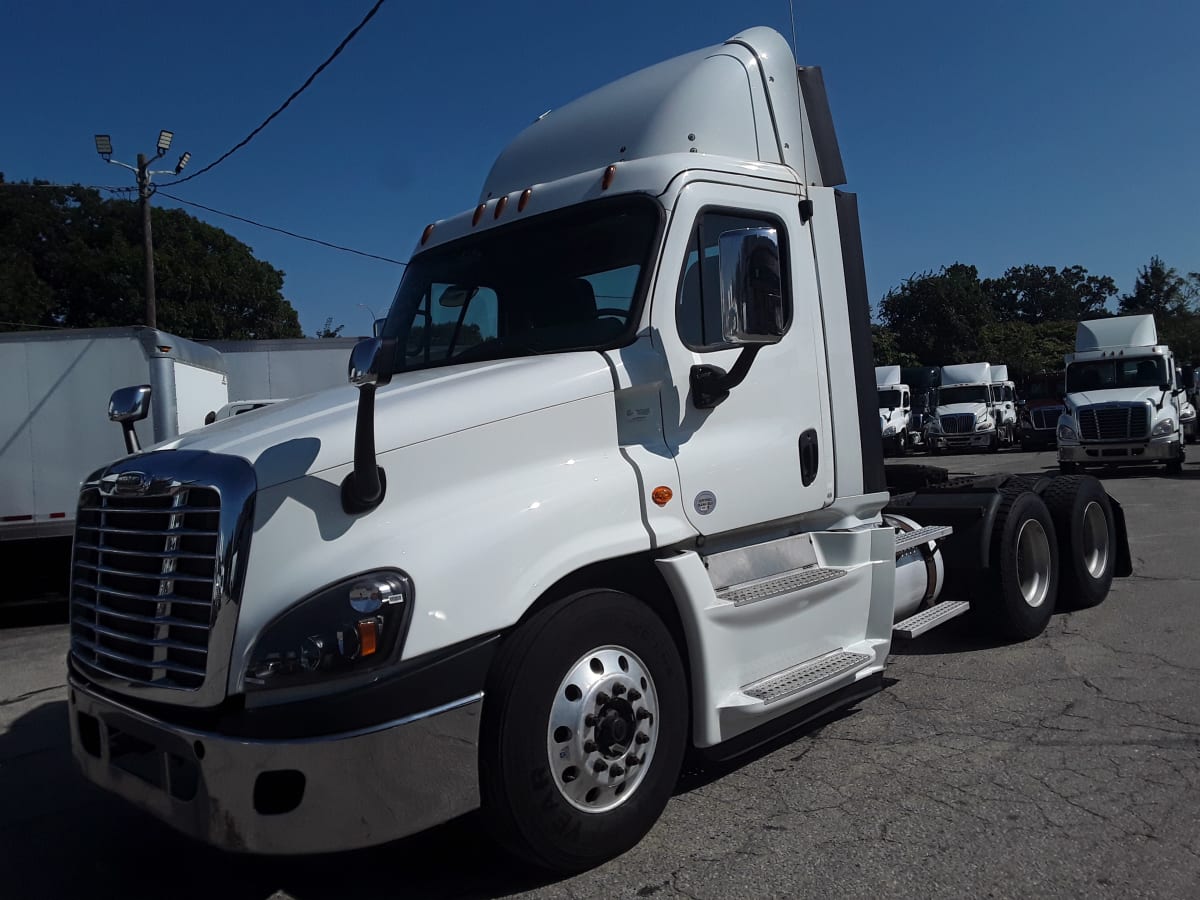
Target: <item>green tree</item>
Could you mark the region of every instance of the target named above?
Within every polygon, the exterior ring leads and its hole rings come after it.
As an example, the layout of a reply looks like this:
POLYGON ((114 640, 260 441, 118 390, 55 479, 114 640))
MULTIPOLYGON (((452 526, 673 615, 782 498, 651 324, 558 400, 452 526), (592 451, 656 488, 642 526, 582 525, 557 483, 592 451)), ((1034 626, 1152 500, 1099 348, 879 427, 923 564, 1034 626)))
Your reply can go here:
POLYGON ((1073 351, 1076 321, 1058 321, 1035 324, 1014 320, 991 323, 982 329, 979 359, 1008 366, 1010 377, 1017 381, 1037 372, 1058 370, 1063 367, 1065 355, 1073 351))
POLYGON ((320 339, 335 338, 340 337, 345 325, 340 323, 336 328, 332 327, 333 317, 327 317, 323 326, 314 335, 315 338, 320 339))
POLYGON ((895 333, 880 324, 871 324, 874 365, 879 366, 889 365, 912 366, 920 366, 920 360, 913 354, 901 349, 899 342, 895 333))
MULTIPOLYGON (((104 199, 96 190, 80 186, 51 187, 36 183, 0 186, 0 331, 31 326, 90 327, 140 324, 144 316, 144 270, 139 209, 133 201, 104 199)), ((284 273, 253 256, 251 248, 227 233, 180 210, 152 210, 155 248, 158 327, 186 338, 239 339, 303 337, 296 311, 282 295, 284 273)))
POLYGON ((1156 255, 1151 257, 1149 264, 1140 268, 1132 293, 1123 296, 1120 301, 1120 313, 1125 314, 1148 313, 1155 315, 1160 327, 1164 318, 1190 314, 1190 302, 1197 282, 1184 278, 1173 268, 1167 267, 1162 259, 1156 255))
POLYGON ((1117 287, 1112 277, 1090 275, 1084 267, 1076 265, 1063 268, 1027 264, 1008 268, 1000 278, 986 280, 983 285, 989 296, 997 319, 1002 321, 1015 320, 1032 323, 1048 321, 1078 321, 1107 315, 1106 303, 1117 293, 1117 287))
POLYGON ((914 356, 926 365, 945 365, 982 359, 980 341, 983 328, 995 320, 993 309, 975 266, 956 263, 936 271, 911 276, 881 300, 879 318, 884 327, 895 335, 899 349, 914 356))

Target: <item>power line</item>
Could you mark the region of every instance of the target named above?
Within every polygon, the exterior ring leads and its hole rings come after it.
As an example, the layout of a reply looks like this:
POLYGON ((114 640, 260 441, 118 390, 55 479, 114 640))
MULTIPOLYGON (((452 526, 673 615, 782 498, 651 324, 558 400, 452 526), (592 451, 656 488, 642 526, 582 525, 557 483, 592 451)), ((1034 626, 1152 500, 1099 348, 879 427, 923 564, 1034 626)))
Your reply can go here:
POLYGON ((182 204, 200 209, 264 229, 340 251, 345 252, 402 266, 407 266, 406 262, 340 245, 266 224, 241 216, 180 198, 160 189, 155 192, 182 204))
POLYGON ((167 182, 162 186, 172 186, 189 181, 211 170, 247 144, 273 120, 289 106, 293 100, 306 90, 330 63, 339 56, 346 47, 376 14, 386 0, 378 0, 355 28, 351 30, 329 57, 316 68, 299 88, 295 91, 273 112, 241 141, 214 161, 186 177, 171 182, 167 182))

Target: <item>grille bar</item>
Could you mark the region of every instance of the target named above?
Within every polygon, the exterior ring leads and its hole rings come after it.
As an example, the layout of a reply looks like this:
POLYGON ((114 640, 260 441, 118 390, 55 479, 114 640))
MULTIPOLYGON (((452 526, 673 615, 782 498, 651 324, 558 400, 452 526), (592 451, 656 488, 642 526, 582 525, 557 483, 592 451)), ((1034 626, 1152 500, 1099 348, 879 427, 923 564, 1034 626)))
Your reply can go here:
MULTIPOLYGON (((204 668, 191 666, 165 659, 148 662, 142 657, 119 652, 87 639, 77 634, 71 639, 74 647, 83 647, 100 656, 141 668, 160 669, 167 672, 172 672, 188 675, 203 677, 205 672, 204 668)), ((152 679, 142 679, 148 682, 152 679)))
MULTIPOLYGON (((116 528, 112 527, 83 524, 77 524, 77 530, 126 535, 154 537, 171 536, 217 537, 218 532, 214 530, 202 530, 183 528, 149 529, 116 528)), ((159 510, 159 515, 165 515, 164 511, 159 510)))
POLYGON ((151 558, 168 559, 185 559, 212 560, 212 554, 177 551, 156 551, 121 548, 109 546, 100 547, 96 545, 77 541, 76 548, 89 551, 98 552, 102 551, 107 554, 120 554, 151 558))
POLYGON ((146 638, 134 637, 128 632, 95 624, 80 622, 80 626, 88 629, 96 634, 119 639, 121 641, 147 647, 163 647, 207 656, 207 648, 179 641, 175 641, 165 638, 146 638))
POLYGON ((77 607, 91 612, 95 615, 118 618, 128 621, 151 625, 177 627, 206 631, 210 628, 206 622, 190 621, 182 618, 167 616, 153 616, 112 609, 77 597, 72 603, 77 607))
POLYGON ((77 580, 73 582, 75 587, 86 588, 97 593, 105 594, 126 599, 143 601, 156 604, 165 602, 187 606, 208 608, 212 605, 210 601, 202 600, 171 594, 154 595, 116 589, 77 580))
MULTIPOLYGON (((211 577, 192 575, 176 572, 151 572, 123 569, 101 564, 94 564, 83 561, 78 561, 76 566, 104 574, 158 581, 168 580, 175 581, 184 581, 211 585, 212 581, 211 577)), ((106 553, 108 549, 102 547, 99 552, 106 553)), ((164 557, 169 560, 176 557, 164 557)))
POLYGON ((149 515, 200 513, 220 513, 220 507, 194 506, 180 506, 167 508, 108 507, 104 510, 107 515, 118 514, 149 515))

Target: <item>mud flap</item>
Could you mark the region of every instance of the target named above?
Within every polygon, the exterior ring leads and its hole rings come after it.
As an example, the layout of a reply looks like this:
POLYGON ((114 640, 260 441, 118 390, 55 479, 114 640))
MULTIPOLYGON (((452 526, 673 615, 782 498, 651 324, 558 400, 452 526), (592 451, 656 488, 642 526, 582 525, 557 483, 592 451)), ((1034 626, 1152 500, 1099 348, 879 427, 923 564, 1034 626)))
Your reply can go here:
POLYGON ((1116 558, 1114 566, 1114 577, 1128 577, 1133 574, 1133 570, 1124 511, 1121 504, 1109 493, 1108 497, 1112 511, 1116 530, 1116 558))

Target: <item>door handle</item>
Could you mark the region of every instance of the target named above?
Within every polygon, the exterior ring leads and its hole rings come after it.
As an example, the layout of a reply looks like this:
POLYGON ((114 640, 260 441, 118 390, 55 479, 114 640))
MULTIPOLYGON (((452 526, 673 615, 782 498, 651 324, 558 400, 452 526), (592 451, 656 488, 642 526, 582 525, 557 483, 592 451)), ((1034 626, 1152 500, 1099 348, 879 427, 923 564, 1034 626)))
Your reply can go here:
POLYGON ((819 466, 819 445, 816 429, 807 429, 799 436, 799 455, 801 470, 802 484, 806 487, 812 484, 816 477, 819 466))

